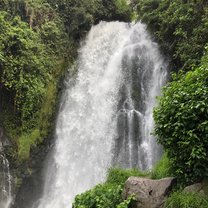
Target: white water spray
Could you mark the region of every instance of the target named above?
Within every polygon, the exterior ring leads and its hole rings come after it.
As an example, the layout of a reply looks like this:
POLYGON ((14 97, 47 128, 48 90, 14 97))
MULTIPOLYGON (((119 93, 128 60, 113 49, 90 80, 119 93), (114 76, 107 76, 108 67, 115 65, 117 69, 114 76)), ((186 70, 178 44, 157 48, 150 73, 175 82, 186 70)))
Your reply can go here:
POLYGON ((136 25, 132 27, 129 41, 123 51, 123 71, 125 79, 121 93, 119 111, 117 115, 117 129, 118 135, 115 141, 114 156, 114 164, 124 168, 131 168, 138 167, 143 170, 149 170, 161 156, 161 147, 156 142, 156 140, 152 134, 154 125, 153 116, 153 108, 156 104, 156 98, 160 93, 161 87, 164 85, 167 78, 167 72, 166 70, 167 66, 164 61, 159 52, 157 44, 152 41, 146 30, 146 26, 138 22, 136 25))
POLYGON ((9 163, 5 156, 3 152, 3 149, 0 143, 0 208, 9 208, 11 206, 12 200, 12 189, 11 191, 12 183, 12 178, 10 172, 9 163))
POLYGON ((113 22, 108 23, 102 22, 92 28, 79 52, 79 57, 77 62, 78 74, 74 85, 71 87, 70 80, 66 82, 68 86, 64 94, 61 104, 56 127, 56 142, 53 157, 49 163, 46 175, 46 180, 43 198, 32 207, 45 208, 59 208, 70 207, 75 195, 80 193, 105 180, 107 169, 114 164, 127 167, 135 166, 143 168, 148 168, 152 165, 154 156, 152 152, 156 145, 151 139, 149 135, 152 129, 152 108, 155 103, 155 95, 157 95, 163 82, 164 75, 160 72, 165 71, 163 61, 159 55, 157 45, 151 41, 147 33, 143 24, 139 23, 133 26, 127 23, 113 22), (137 97, 138 103, 132 98, 134 91, 138 86, 140 93, 137 97), (146 84, 148 77, 146 74, 151 75, 150 84, 146 84), (120 131, 119 124, 123 124, 124 134, 120 131), (138 84, 135 77, 139 77, 143 82, 138 84), (119 119, 119 115, 123 115, 125 122, 119 119), (135 126, 135 119, 139 121, 135 126), (147 163, 146 167, 143 167, 146 161, 147 163), (133 69, 137 75, 134 76, 133 69), (142 105, 138 105, 141 101, 142 105), (138 132, 136 136, 135 131, 138 132), (138 134, 140 139, 137 138, 138 134))

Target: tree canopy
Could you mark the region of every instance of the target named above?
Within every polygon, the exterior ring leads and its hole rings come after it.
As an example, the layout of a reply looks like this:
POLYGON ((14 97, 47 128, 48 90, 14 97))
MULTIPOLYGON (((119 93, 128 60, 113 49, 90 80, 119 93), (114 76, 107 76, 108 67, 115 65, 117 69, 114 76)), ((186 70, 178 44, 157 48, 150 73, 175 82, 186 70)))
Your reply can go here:
POLYGON ((164 0, 160 1, 156 0, 139 0, 137 6, 139 18, 147 24, 149 29, 153 32, 154 36, 160 44, 163 51, 166 56, 169 55, 173 69, 177 71, 182 68, 188 70, 197 65, 200 64, 200 60, 203 54, 205 45, 208 41, 208 2, 204 0, 183 0, 185 1, 177 0, 172 1, 168 0, 164 0))

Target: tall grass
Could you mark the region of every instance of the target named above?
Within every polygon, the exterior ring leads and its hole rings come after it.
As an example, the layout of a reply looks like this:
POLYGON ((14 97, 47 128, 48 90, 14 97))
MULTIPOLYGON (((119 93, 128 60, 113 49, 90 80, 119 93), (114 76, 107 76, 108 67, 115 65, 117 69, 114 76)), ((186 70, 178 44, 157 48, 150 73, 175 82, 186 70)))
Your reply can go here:
POLYGON ((173 176, 173 174, 171 172, 171 165, 166 153, 164 153, 161 159, 156 164, 151 172, 151 178, 154 179, 161 179, 167 177, 173 176))
POLYGON ((183 192, 177 191, 179 192, 174 192, 167 200, 165 204, 165 207, 168 208, 208 208, 208 197, 203 196, 196 193, 189 193, 183 192))

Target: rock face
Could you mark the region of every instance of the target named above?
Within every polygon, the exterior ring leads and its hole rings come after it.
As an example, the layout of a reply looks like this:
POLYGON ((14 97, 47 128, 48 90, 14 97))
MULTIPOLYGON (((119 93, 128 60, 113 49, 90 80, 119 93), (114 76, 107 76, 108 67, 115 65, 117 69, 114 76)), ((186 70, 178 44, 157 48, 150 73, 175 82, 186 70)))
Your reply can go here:
POLYGON ((208 181, 206 180, 205 180, 200 183, 196 183, 191 185, 184 188, 183 192, 193 193, 197 193, 203 195, 208 195, 208 181))
POLYGON ((8 137, 7 137, 3 128, 3 127, 0 126, 0 151, 2 151, 4 147, 11 146, 11 144, 8 137))
POLYGON ((186 187, 183 191, 186 192, 196 193, 200 193, 204 194, 203 185, 202 183, 197 183, 186 187))
POLYGON ((133 204, 133 208, 162 208, 164 204, 166 198, 172 189, 175 183, 176 182, 174 178, 166 178, 159 180, 153 180, 145 178, 131 177, 126 181, 124 190, 123 195, 123 196, 126 200, 129 196, 134 195, 137 201, 133 204))
MULTIPOLYGON (((32 208, 35 201, 38 201, 41 197, 43 191, 44 177, 43 177, 45 173, 44 172, 45 163, 49 162, 48 161, 48 157, 50 157, 49 153, 47 157, 47 154, 51 149, 53 147, 54 141, 52 136, 50 134, 49 139, 45 139, 41 145, 37 148, 31 151, 31 154, 30 159, 28 163, 28 167, 31 171, 32 172, 24 171, 18 177, 22 180, 21 185, 17 190, 16 193, 16 197, 15 197, 13 206, 10 208, 32 208)), ((36 208, 35 204, 33 208, 36 208)))

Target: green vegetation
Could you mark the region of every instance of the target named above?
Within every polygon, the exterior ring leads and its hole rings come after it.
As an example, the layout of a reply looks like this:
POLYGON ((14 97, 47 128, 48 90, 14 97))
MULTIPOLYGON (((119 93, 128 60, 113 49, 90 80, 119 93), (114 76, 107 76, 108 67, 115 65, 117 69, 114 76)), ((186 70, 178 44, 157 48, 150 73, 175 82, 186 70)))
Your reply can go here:
MULTIPOLYGON (((0 38, 0 66, 1 70, 0 74, 1 92, 1 104, 2 108, 1 115, 1 121, 9 133, 11 137, 18 145, 18 150, 19 158, 23 160, 29 158, 30 149, 31 145, 38 143, 47 135, 49 128, 44 128, 50 126, 50 120, 53 112, 54 102, 57 93, 56 84, 57 80, 62 73, 63 69, 59 69, 58 65, 62 57, 63 50, 69 52, 68 46, 70 46, 67 36, 64 32, 64 28, 57 16, 55 15, 49 19, 48 15, 44 9, 44 22, 40 21, 32 24, 30 18, 30 22, 23 21, 19 15, 11 16, 14 15, 4 11, 0 11, 0 27, 2 32, 0 38), (43 118, 43 109, 47 109, 46 116, 47 120, 43 118), (50 84, 54 82, 54 88, 50 84), (42 102, 46 100, 48 102, 42 102), (44 124, 45 121, 47 125, 44 124)), ((40 7, 34 9, 34 14, 37 9, 40 13, 40 7)), ((42 8, 46 8, 45 4, 42 8)))
POLYGON ((207 208, 208 206, 208 198, 199 194, 193 193, 189 193, 183 192, 177 191, 179 192, 174 192, 167 200, 165 206, 167 208, 200 208, 207 208))
POLYGON ((122 196, 121 198, 122 189, 120 185, 104 184, 100 185, 98 185, 94 188, 93 189, 88 191, 83 194, 79 195, 75 198, 75 203, 73 204, 73 208, 82 208, 80 207, 87 208, 99 207, 106 208, 114 208, 119 204, 122 202, 122 196))
POLYGON ((172 176, 171 165, 166 153, 164 153, 162 157, 156 164, 151 172, 151 178, 154 179, 161 179, 163 178, 172 176))
POLYGON ((172 1, 168 0, 138 0, 137 9, 139 17, 143 22, 147 23, 148 27, 152 32, 154 36, 160 44, 166 56, 169 55, 174 70, 178 70, 182 68, 189 70, 200 63, 200 58, 202 57, 205 45, 208 41, 208 2, 204 0, 183 0, 185 1, 177 0, 172 1))
POLYGON ((65 25, 68 32, 74 39, 78 39, 84 35, 90 28, 92 24, 97 24, 101 20, 111 21, 114 20, 126 21, 130 21, 132 11, 130 5, 129 7, 125 0, 114 0, 110 1, 102 0, 78 0, 80 1, 72 0, 48 0, 49 4, 59 13, 65 25))
POLYGON ((206 53, 203 58, 201 66, 193 70, 186 73, 173 74, 173 81, 167 86, 163 88, 162 95, 159 99, 159 106, 155 108, 154 112, 155 126, 155 133, 158 137, 158 141, 163 145, 170 159, 174 174, 184 183, 189 183, 199 181, 207 176, 208 164, 208 151, 207 153, 208 145, 208 85, 208 54, 206 53))
POLYGON ((147 174, 135 169, 131 170, 124 170, 116 168, 117 169, 111 169, 109 170, 107 179, 105 183, 104 184, 100 184, 96 186, 92 189, 80 195, 76 196, 75 201, 73 205, 73 208, 92 208, 96 207, 109 208, 128 208, 130 204, 134 199, 134 196, 130 197, 126 200, 122 200, 122 193, 124 186, 125 181, 131 176, 139 176, 143 177, 147 175, 147 174))

